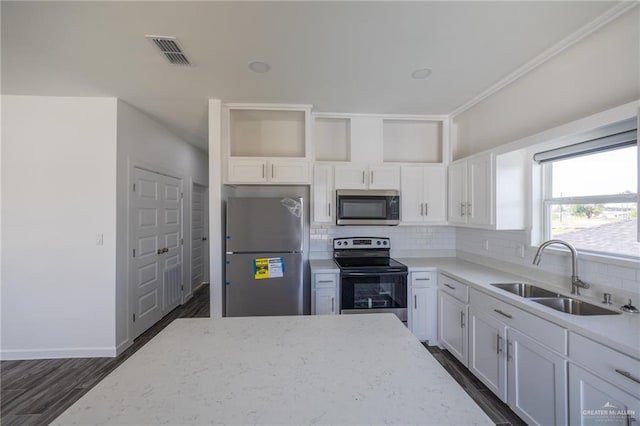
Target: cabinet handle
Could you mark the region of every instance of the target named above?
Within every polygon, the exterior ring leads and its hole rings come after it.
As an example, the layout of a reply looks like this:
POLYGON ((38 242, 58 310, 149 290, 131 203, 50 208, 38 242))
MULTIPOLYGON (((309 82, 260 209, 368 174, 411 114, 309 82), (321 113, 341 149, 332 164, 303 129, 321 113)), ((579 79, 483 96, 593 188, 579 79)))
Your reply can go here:
POLYGON ((465 326, 465 313, 463 312, 461 312, 461 328, 464 328, 465 326))
POLYGON ((424 216, 423 209, 423 205, 424 207, 423 203, 420 203, 420 215, 423 216, 424 216))
POLYGON ((262 164, 262 178, 265 178, 265 169, 266 165, 264 164, 262 164))
POLYGON ((363 169, 362 174, 362 184, 365 184, 365 172, 363 169))
POLYGON ((498 309, 494 309, 495 312, 506 317, 510 319, 512 319, 512 315, 504 312, 498 309))
POLYGON ((374 170, 370 171, 370 184, 373 184, 374 182, 374 171, 372 171, 374 170))
POLYGON ((329 201, 328 206, 328 215, 330 218, 331 214, 331 204, 329 201))
POLYGON ((430 278, 416 278, 413 280, 418 281, 430 281, 430 278))
POLYGON ((507 339, 506 353, 507 357, 507 361, 511 360, 512 358, 511 354, 510 353, 510 347, 512 346, 512 342, 511 342, 507 339))
POLYGON ((334 313, 335 313, 335 306, 334 302, 335 300, 333 296, 331 299, 331 312, 334 313))
POLYGON ((275 165, 271 164, 271 177, 274 178, 274 166, 275 165))
POLYGON ((633 376, 630 372, 618 369, 615 369, 616 372, 620 374, 637 383, 640 383, 640 379, 633 376))
POLYGON ((502 337, 499 333, 497 334, 496 335, 496 353, 499 354, 502 352, 501 345, 501 341, 502 337))
POLYGON ((335 281, 331 280, 321 280, 317 281, 317 283, 332 283, 335 281))
POLYGON ((417 309, 417 295, 414 295, 414 309, 417 309))
POLYGON ((446 283, 443 284, 443 285, 453 290, 455 290, 455 287, 452 286, 446 283))
POLYGON ((460 203, 461 205, 461 210, 460 214, 463 218, 466 215, 465 210, 465 205, 464 203, 460 203))
POLYGON ((472 214, 472 205, 471 203, 467 203, 466 215, 469 216, 473 215, 472 214))
POLYGON ((428 216, 428 203, 424 203, 424 216, 428 216))

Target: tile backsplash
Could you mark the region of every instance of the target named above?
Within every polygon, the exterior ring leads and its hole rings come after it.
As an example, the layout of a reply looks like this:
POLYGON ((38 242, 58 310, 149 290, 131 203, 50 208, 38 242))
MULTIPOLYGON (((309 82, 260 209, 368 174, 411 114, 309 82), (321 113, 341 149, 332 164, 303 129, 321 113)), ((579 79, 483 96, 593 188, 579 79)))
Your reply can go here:
POLYGON ((392 255, 397 257, 404 256, 455 256, 456 242, 456 232, 454 227, 442 226, 427 227, 423 226, 346 226, 312 225, 310 229, 310 258, 331 258, 333 249, 332 242, 334 238, 349 237, 387 237, 391 239, 392 255))
MULTIPOLYGON (((518 271, 522 275, 531 276, 535 279, 546 280, 563 288, 570 291, 571 261, 569 254, 546 249, 538 266, 534 266, 532 262, 535 252, 535 248, 528 248, 526 235, 524 231, 494 231, 463 228, 456 228, 456 244, 458 256, 473 261, 479 258, 488 258, 496 262, 492 266, 501 266, 511 269, 510 272, 518 271)), ((619 299, 626 297, 633 297, 640 298, 640 261, 637 266, 629 265, 618 265, 615 261, 595 260, 578 256, 578 274, 583 281, 591 284, 591 289, 581 290, 581 294, 592 296, 600 298, 603 292, 610 292, 619 295, 619 299)), ((639 300, 634 300, 634 304, 640 304, 639 300)))
MULTIPOLYGON (((454 256, 519 275, 558 286, 565 292, 570 291, 571 261, 568 253, 550 250, 546 250, 538 267, 531 264, 536 249, 528 247, 525 231, 497 231, 460 228, 449 226, 400 226, 390 227, 374 226, 370 227, 352 226, 312 225, 310 229, 310 258, 332 258, 332 242, 334 238, 347 237, 387 237, 391 239, 392 255, 396 257, 444 256, 454 256)), ((640 305, 640 262, 635 265, 627 263, 588 258, 578 256, 578 270, 580 278, 591 285, 590 289, 580 290, 583 295, 601 298, 603 292, 613 293, 615 302, 625 302, 628 297, 633 298, 635 305, 640 305)))

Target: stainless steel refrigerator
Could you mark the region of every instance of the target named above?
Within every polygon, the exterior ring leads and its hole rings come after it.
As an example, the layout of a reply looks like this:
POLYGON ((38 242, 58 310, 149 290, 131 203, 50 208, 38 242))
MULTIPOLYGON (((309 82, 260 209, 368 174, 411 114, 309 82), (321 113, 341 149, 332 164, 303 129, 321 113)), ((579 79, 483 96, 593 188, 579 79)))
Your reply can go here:
POLYGON ((231 198, 227 199, 226 218, 226 262, 225 303, 227 317, 248 316, 301 315, 304 309, 303 262, 303 198, 255 198, 231 198))

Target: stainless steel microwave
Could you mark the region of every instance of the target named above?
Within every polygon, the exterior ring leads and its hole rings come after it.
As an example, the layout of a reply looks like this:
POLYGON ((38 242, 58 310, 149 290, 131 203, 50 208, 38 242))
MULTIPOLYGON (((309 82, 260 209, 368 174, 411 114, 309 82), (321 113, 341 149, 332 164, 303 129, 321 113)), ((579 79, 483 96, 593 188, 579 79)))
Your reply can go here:
POLYGON ((393 190, 336 190, 336 225, 398 225, 400 217, 400 195, 399 191, 393 190))

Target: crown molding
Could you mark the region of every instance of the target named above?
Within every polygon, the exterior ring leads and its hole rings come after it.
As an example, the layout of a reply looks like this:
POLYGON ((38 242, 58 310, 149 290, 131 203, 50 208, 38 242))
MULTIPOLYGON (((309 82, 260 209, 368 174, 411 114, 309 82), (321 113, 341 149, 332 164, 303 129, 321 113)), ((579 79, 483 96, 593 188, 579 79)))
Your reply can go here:
POLYGON ((636 7, 640 4, 638 1, 622 1, 611 8, 604 13, 575 32, 546 50, 511 73, 473 98, 449 113, 449 117, 453 118, 468 110, 485 99, 496 93, 505 87, 533 70, 578 42, 582 40, 607 24, 636 7))

